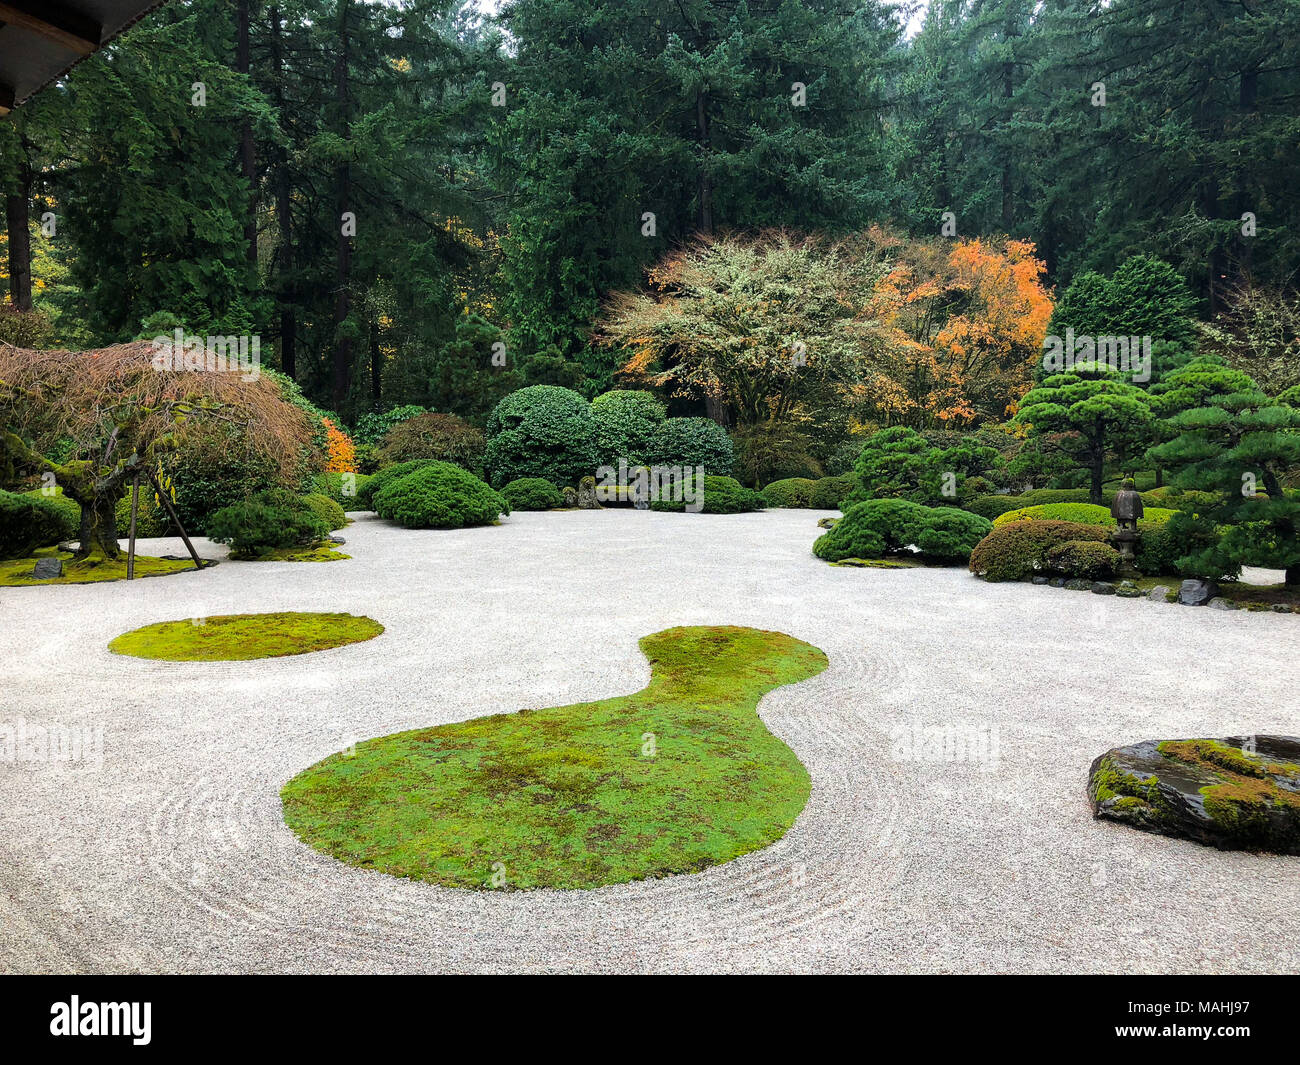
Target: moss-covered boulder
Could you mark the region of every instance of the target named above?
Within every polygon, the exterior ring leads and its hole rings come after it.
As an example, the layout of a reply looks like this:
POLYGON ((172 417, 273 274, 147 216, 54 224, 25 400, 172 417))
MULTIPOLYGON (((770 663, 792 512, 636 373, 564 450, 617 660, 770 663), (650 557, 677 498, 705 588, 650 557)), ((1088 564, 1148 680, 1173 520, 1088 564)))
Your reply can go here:
POLYGON ((1118 821, 1138 829, 1188 839, 1222 849, 1263 850, 1287 854, 1300 854, 1300 737, 1264 736, 1150 741, 1110 750, 1092 762, 1088 790, 1096 817, 1118 821))

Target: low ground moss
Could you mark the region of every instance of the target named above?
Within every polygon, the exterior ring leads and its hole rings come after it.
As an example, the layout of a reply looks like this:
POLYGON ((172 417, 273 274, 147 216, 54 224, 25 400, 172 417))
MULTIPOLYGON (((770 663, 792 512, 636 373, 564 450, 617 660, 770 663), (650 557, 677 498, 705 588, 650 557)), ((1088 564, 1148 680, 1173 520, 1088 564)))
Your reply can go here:
MULTIPOLYGON (((0 562, 0 586, 53 585, 94 583, 127 579, 127 557, 124 551, 118 560, 110 560, 99 554, 74 563, 74 554, 51 548, 37 551, 32 557, 0 562), (64 560, 63 575, 56 579, 36 580, 31 575, 37 559, 55 557, 64 560)), ((142 578, 160 576, 186 571, 196 571, 192 559, 175 560, 136 555, 133 577, 142 578)))
POLYGON ((769 845, 785 834, 807 802, 811 778, 794 753, 765 727, 755 711, 764 692, 814 676, 829 664, 821 650, 783 634, 736 627, 673 628, 641 639, 653 673, 649 686, 638 693, 595 702, 510 713, 387 736, 357 744, 354 754, 336 754, 296 775, 282 790, 285 821, 306 843, 349 864, 459 888, 584 888, 697 871, 769 845))
POLYGON ((239 661, 309 653, 373 639, 384 631, 384 626, 371 618, 343 613, 289 613, 227 615, 157 623, 133 630, 114 639, 108 646, 115 653, 127 656, 170 661, 239 661))

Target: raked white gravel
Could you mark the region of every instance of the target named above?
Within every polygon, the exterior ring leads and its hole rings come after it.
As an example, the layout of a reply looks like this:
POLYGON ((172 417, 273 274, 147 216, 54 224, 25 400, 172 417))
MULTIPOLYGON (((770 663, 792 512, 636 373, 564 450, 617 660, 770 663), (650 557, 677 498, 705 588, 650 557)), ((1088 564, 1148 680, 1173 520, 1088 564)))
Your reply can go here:
MULTIPOLYGON (((1300 968, 1300 858, 1225 853, 1092 820, 1084 789, 1089 762, 1106 748, 1147 738, 1300 731, 1300 617, 1190 608, 1023 585, 984 585, 961 570, 864 570, 828 567, 810 554, 818 511, 721 516, 602 511, 515 514, 493 529, 409 532, 364 515, 344 531, 351 562, 224 564, 205 572, 97 586, 0 590, 0 725, 103 727, 102 763, 0 761, 0 972, 815 971, 940 972, 1293 972, 1300 968), (636 640, 672 625, 735 624, 781 630, 824 649, 832 664, 818 678, 768 694, 759 712, 812 772, 812 799, 792 829, 776 846, 702 873, 591 891, 467 892, 348 867, 301 844, 282 823, 278 789, 295 773, 356 739, 495 713, 602 698, 641 689, 650 675, 636 640), (323 653, 248 663, 160 663, 113 656, 105 646, 117 634, 154 621, 282 610, 346 611, 378 618, 388 630, 376 640, 323 653), (998 740, 997 765, 900 760, 891 734, 914 725, 973 729, 998 740)), ((146 553, 180 553, 179 540, 144 541, 146 553)), ((223 558, 224 548, 200 540, 203 554, 223 558)))

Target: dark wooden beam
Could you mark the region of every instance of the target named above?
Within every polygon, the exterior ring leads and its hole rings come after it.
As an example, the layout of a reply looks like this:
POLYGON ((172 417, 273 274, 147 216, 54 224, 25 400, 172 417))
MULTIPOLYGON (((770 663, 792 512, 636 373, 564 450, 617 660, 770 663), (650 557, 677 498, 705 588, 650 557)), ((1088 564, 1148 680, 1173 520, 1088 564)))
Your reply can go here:
POLYGON ((103 28, 93 20, 59 3, 48 0, 0 0, 0 21, 40 35, 66 49, 83 56, 91 55, 100 45, 103 28))

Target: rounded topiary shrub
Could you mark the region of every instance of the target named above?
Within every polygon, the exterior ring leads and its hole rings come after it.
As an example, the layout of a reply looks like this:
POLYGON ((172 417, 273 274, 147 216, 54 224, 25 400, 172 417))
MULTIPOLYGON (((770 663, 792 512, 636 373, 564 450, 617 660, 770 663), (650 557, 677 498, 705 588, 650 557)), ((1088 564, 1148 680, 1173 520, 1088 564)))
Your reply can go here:
POLYGON ((652 439, 657 428, 666 420, 667 414, 664 404, 650 392, 637 390, 613 390, 593 398, 590 406, 594 427, 597 465, 617 466, 621 458, 630 468, 646 463, 652 439))
POLYGON ((303 498, 283 489, 274 489, 256 495, 238 503, 220 509, 211 516, 206 527, 206 534, 212 541, 230 544, 233 556, 240 558, 253 558, 275 549, 314 544, 328 536, 331 529, 312 510, 303 498))
POLYGON ((775 481, 763 488, 761 493, 768 506, 779 508, 811 508, 817 481, 810 478, 795 477, 775 481))
POLYGON ((661 511, 683 512, 688 511, 718 514, 731 514, 761 510, 765 505, 764 498, 759 493, 746 488, 733 478, 720 476, 706 476, 703 480, 702 507, 698 505, 700 497, 696 492, 693 477, 683 477, 681 499, 677 499, 676 484, 670 494, 665 488, 659 500, 651 502, 651 509, 661 511))
POLYGON ((534 385, 519 390, 504 397, 492 411, 487 423, 487 444, 484 456, 485 472, 493 485, 502 485, 523 477, 541 477, 555 484, 572 483, 593 472, 596 466, 595 424, 588 402, 575 391, 555 385, 534 385))
POLYGON ((819 478, 815 483, 810 504, 812 509, 840 509, 856 485, 856 478, 850 474, 819 478))
POLYGON ((364 486, 358 487, 356 502, 359 509, 374 509, 374 498, 387 484, 408 474, 432 465, 436 460, 412 460, 382 468, 368 479, 364 486))
POLYGON ((1002 525, 992 529, 971 552, 969 565, 972 573, 989 581, 1022 580, 1048 569, 1047 554, 1052 547, 1072 541, 1092 541, 1105 544, 1109 540, 1110 530, 1104 526, 1061 521, 1043 521, 1025 520, 1002 525))
POLYGON ((319 493, 309 493, 303 496, 304 501, 312 512, 319 518, 326 523, 331 531, 343 528, 348 523, 343 507, 330 497, 319 493))
POLYGON ((399 422, 391 427, 383 437, 376 456, 380 466, 421 459, 452 462, 472 471, 481 470, 485 444, 484 433, 463 419, 451 414, 427 412, 399 422))
POLYGON ((550 482, 540 478, 522 478, 505 485, 499 493, 508 503, 512 511, 539 511, 563 507, 565 502, 562 492, 550 482))
POLYGON ((39 548, 54 545, 75 535, 77 527, 69 520, 70 514, 68 510, 38 495, 12 493, 0 490, 0 559, 28 558, 39 548))
POLYGON ((1046 567, 1056 573, 1069 577, 1092 580, 1102 580, 1114 576, 1120 565, 1121 557, 1118 551, 1108 544, 1090 540, 1074 540, 1054 545, 1048 549, 1046 556, 1046 567))
POLYGON ((510 504, 484 482, 461 467, 451 463, 434 462, 385 484, 374 494, 374 508, 380 516, 408 528, 449 529, 491 524, 502 514, 510 513, 510 504))
POLYGON ((312 482, 315 493, 326 496, 341 506, 344 511, 364 509, 369 505, 362 503, 363 492, 372 479, 372 475, 331 472, 317 475, 312 482))
POLYGON ((649 449, 648 464, 660 466, 703 467, 705 475, 726 476, 732 473, 734 462, 734 449, 731 440, 724 429, 710 418, 697 417, 693 418, 669 418, 655 430, 649 449))
POLYGON ((840 520, 814 543, 814 554, 827 561, 839 561, 846 558, 877 558, 914 549, 921 554, 936 561, 953 562, 966 560, 977 543, 988 534, 992 526, 987 520, 959 509, 946 507, 930 507, 899 499, 874 499, 850 505, 840 520))

